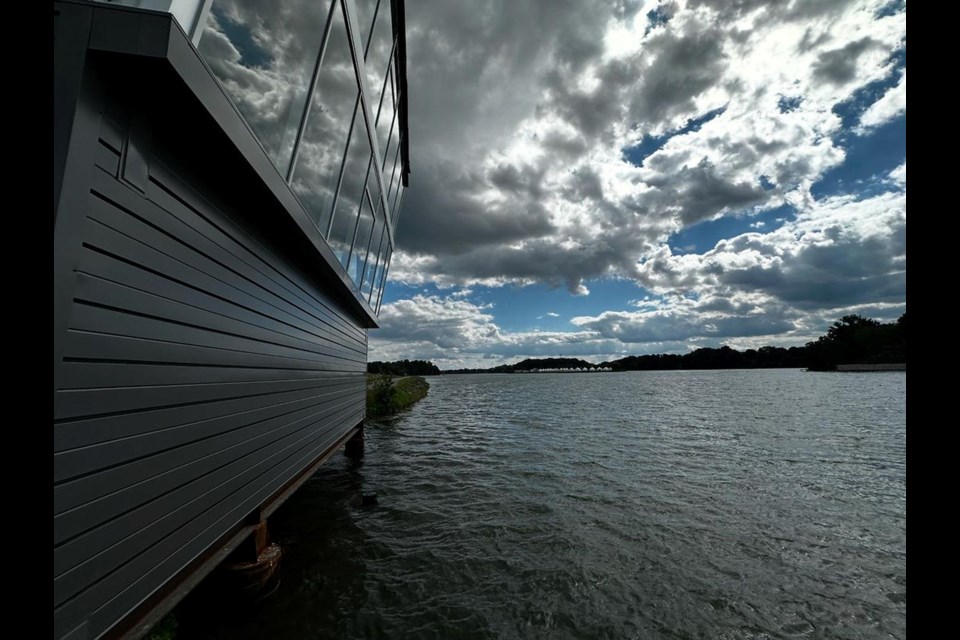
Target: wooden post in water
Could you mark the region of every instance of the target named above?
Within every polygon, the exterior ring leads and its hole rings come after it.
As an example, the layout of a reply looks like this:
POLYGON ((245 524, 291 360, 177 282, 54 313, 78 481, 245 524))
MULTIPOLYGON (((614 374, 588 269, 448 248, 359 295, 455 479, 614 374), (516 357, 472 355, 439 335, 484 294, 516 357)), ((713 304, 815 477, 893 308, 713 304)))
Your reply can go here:
POLYGON ((255 527, 248 537, 244 539, 227 560, 220 566, 218 571, 221 584, 234 594, 253 599, 259 599, 273 592, 277 585, 277 581, 273 579, 282 555, 282 549, 277 543, 271 543, 266 518, 262 516, 262 510, 258 509, 248 518, 255 527))
POLYGON ((362 459, 364 455, 364 425, 361 421, 358 431, 346 442, 344 450, 345 455, 354 459, 362 459))

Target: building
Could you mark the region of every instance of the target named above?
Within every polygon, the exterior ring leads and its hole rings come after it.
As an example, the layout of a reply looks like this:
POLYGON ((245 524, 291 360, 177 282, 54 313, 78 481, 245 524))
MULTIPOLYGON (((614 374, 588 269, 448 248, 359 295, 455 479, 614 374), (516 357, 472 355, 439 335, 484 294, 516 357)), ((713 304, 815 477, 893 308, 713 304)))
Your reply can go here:
POLYGON ((274 508, 363 426, 368 329, 374 328, 393 249, 394 229, 409 174, 403 0, 132 0, 118 2, 54 1, 54 637, 67 639, 136 636, 262 525, 274 508))

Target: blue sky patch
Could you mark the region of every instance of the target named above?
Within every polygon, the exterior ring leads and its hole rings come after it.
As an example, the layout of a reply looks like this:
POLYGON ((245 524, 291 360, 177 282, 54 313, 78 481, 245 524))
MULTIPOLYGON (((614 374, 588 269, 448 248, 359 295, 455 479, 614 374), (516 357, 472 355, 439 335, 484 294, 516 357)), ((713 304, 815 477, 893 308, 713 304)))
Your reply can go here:
POLYGON ((765 233, 776 229, 794 218, 796 211, 791 205, 783 205, 751 216, 726 216, 716 220, 705 221, 686 228, 670 237, 668 243, 673 254, 687 254, 694 253, 701 254, 714 248, 719 241, 752 231, 765 233))
MULTIPOLYGON (((496 324, 506 331, 525 331, 536 329, 547 331, 569 331, 577 329, 570 322, 571 317, 597 315, 608 310, 633 310, 628 301, 641 299, 651 294, 643 288, 631 281, 623 279, 598 279, 585 282, 591 294, 585 296, 574 296, 564 287, 551 287, 541 284, 525 286, 510 285, 502 287, 472 286, 470 295, 462 296, 464 300, 477 305, 494 305, 483 311, 495 317, 496 324)), ((417 295, 448 297, 457 292, 458 288, 442 289, 431 283, 422 285, 408 285, 390 281, 384 296, 383 304, 411 298, 417 295)))
POLYGON ((891 16, 905 11, 906 7, 906 0, 893 0, 879 9, 875 15, 879 18, 891 16))
POLYGON ((861 197, 868 197, 891 189, 890 185, 882 180, 887 174, 905 161, 906 155, 906 114, 874 129, 864 136, 851 136, 845 145, 846 157, 842 164, 826 172, 821 179, 811 189, 812 195, 818 199, 829 196, 844 194, 856 194, 861 197))
POLYGON ((867 84, 856 90, 850 98, 835 105, 832 111, 841 118, 842 125, 841 132, 838 137, 841 141, 849 136, 853 128, 857 126, 862 115, 869 107, 882 97, 888 90, 897 85, 906 66, 906 48, 893 52, 890 57, 892 64, 891 72, 884 78, 867 84))
POLYGON ((803 101, 803 96, 794 96, 788 97, 782 95, 778 101, 778 108, 781 113, 786 113, 794 111, 799 108, 803 101))
POLYGON ((223 32, 241 55, 240 64, 249 68, 266 68, 272 66, 272 57, 268 52, 257 45, 252 36, 252 32, 246 24, 233 21, 214 6, 211 10, 223 32))
POLYGON ((653 136, 645 135, 642 141, 635 146, 624 149, 624 155, 627 160, 636 166, 642 167, 645 159, 661 149, 668 141, 674 137, 699 130, 703 125, 724 113, 726 106, 711 111, 702 116, 688 120, 684 126, 661 136, 653 136))
POLYGON ((647 13, 646 16, 649 22, 644 34, 645 35, 657 27, 668 23, 671 17, 662 5, 660 5, 647 13))

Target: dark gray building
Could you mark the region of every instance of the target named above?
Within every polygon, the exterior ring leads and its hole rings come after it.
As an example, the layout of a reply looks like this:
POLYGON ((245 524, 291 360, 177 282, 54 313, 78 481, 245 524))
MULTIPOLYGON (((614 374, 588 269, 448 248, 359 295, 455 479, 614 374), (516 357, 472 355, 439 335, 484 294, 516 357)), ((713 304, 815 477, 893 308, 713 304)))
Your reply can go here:
POLYGON ((54 10, 54 638, 134 637, 255 531, 276 506, 363 426, 368 329, 374 328, 393 249, 394 229, 409 175, 403 0, 138 0, 99 2, 61 0, 54 10))

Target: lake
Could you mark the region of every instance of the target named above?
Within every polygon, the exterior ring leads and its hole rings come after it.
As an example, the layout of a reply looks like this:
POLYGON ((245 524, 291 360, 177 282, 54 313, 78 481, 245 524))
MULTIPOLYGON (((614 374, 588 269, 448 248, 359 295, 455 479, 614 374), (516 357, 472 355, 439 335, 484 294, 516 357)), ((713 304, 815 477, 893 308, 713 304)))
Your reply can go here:
POLYGON ((906 373, 815 373, 796 370, 754 370, 552 374, 483 374, 432 377, 429 396, 395 419, 366 426, 366 456, 360 464, 337 454, 271 518, 272 535, 285 549, 279 590, 265 601, 215 615, 188 598, 178 615, 181 638, 902 638, 906 632, 906 373), (378 493, 377 506, 354 506, 359 491, 378 493))

